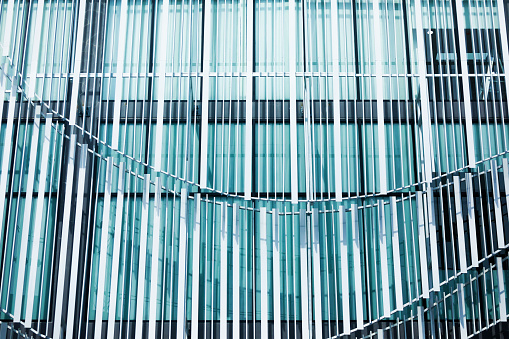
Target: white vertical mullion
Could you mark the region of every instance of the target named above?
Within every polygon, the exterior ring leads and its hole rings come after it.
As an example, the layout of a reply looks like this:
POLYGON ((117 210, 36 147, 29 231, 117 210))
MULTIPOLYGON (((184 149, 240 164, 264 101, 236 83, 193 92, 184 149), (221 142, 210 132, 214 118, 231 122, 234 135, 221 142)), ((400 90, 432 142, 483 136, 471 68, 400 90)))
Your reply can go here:
POLYGON ((193 233, 193 265, 192 288, 192 310, 191 333, 191 339, 198 339, 199 306, 199 297, 200 275, 200 247, 201 225, 201 217, 200 213, 201 201, 201 194, 197 193, 195 196, 195 219, 193 233))
POLYGON ((469 229, 469 233, 471 254, 472 266, 474 267, 478 267, 478 263, 477 240, 477 228, 475 218, 475 210, 473 194, 473 190, 472 173, 466 173, 466 183, 467 205, 467 210, 469 229))
POLYGON ((502 215, 500 194, 498 173, 497 164, 497 160, 492 158, 491 163, 492 184, 493 188, 493 201, 494 207, 493 205, 495 216, 496 231, 497 237, 497 244, 499 249, 505 247, 505 239, 504 235, 502 215))
POLYGON ((76 147, 76 135, 72 133, 69 144, 70 146, 67 167, 67 175, 66 180, 64 212, 62 226, 62 232, 60 246, 60 254, 58 267, 57 284, 55 304, 56 305, 54 318, 53 337, 56 338, 60 338, 62 314, 62 309, 64 294, 65 277, 67 256, 67 248, 70 218, 72 194, 72 185, 74 174, 75 149, 76 147))
POLYGON ((120 13, 119 34, 117 43, 118 47, 117 56, 117 66, 115 78, 115 87, 114 110, 111 145, 113 149, 118 149, 119 141, 119 133, 120 115, 123 86, 123 72, 126 42, 125 43, 127 28, 126 30, 127 22, 127 14, 128 0, 122 0, 121 3, 120 13))
MULTIPOLYGON (((40 107, 38 104, 34 122, 30 147, 29 164, 24 212, 19 259, 19 268, 17 274, 17 285, 18 287, 15 300, 14 314, 13 318, 14 322, 19 322, 21 318, 23 295, 23 291, 28 250, 29 233, 31 224, 33 193, 38 146, 39 141, 40 121, 40 107)), ((47 167, 47 163, 42 157, 41 162, 41 167, 47 167)), ((34 221, 34 232, 39 228, 37 224, 37 218, 34 221)), ((34 252, 32 250, 32 258, 31 263, 33 263, 34 252)), ((38 252, 34 255, 37 263, 38 252)), ((38 240, 33 237, 33 245, 38 240)), ((29 321, 31 324, 31 320, 25 317, 25 321, 29 321)), ((32 312, 25 312, 31 317, 32 312)), ((27 304, 31 303, 27 298, 27 304)))
POLYGON ((75 223, 73 235, 72 251, 70 275, 69 286, 69 297, 66 335, 71 338, 74 336, 74 321, 76 304, 75 304, 77 289, 79 257, 81 242, 81 233, 83 210, 83 199, 85 187, 85 178, 87 162, 88 149, 88 145, 84 144, 83 143, 80 155, 80 161, 78 177, 77 201, 75 211, 75 223))
POLYGON ((357 329, 364 329, 364 323, 362 285, 361 267, 360 238, 359 226, 358 217, 358 205, 353 203, 351 207, 352 219, 352 226, 351 224, 352 234, 354 271, 355 291, 356 317, 357 329))
POLYGON ((315 338, 322 338, 322 299, 321 285, 320 250, 320 239, 318 213, 318 209, 313 207, 312 213, 313 233, 313 237, 312 241, 313 245, 313 277, 314 289, 315 329, 315 338))
POLYGON ((239 212, 239 206, 236 202, 233 205, 233 274, 233 335, 231 335, 235 338, 240 337, 240 270, 240 242, 241 240, 240 235, 239 212))
POLYGON ((212 23, 212 9, 211 0, 205 0, 204 7, 204 13, 203 61, 202 94, 201 134, 200 155, 200 185, 202 189, 207 187, 207 178, 208 166, 207 162, 208 152, 208 128, 209 110, 208 103, 209 99, 210 73, 210 46, 211 40, 208 36, 211 31, 212 23))
POLYGON ((396 200, 396 196, 391 196, 390 199, 391 219, 392 233, 393 261, 394 265, 395 285, 396 307, 398 311, 403 311, 403 299, 402 280, 401 271, 400 254, 399 227, 396 200))
POLYGON ((73 80, 72 85, 70 112, 69 119, 69 123, 72 127, 76 122, 76 113, 78 102, 81 65, 83 44, 84 27, 86 8, 86 1, 81 1, 80 3, 78 21, 78 28, 77 30, 74 57, 74 63, 72 77, 73 80))
POLYGON ((417 203, 418 225, 419 251, 420 262, 421 280, 422 292, 425 299, 429 299, 429 279, 428 274, 427 251, 426 239, 425 222, 424 215, 423 196, 422 192, 418 191, 416 195, 417 203))
POLYGON ((475 155, 474 136, 472 124, 472 119, 470 95, 470 86, 468 74, 467 53, 466 44, 464 15, 461 14, 465 11, 464 10, 462 1, 456 1, 457 23, 457 28, 460 53, 461 75, 462 79, 463 99, 465 119, 466 139, 468 166, 472 168, 475 167, 475 155))
MULTIPOLYGON (((38 256, 40 244, 41 231, 41 227, 34 227, 32 254, 28 284, 27 297, 27 303, 25 321, 25 327, 31 327, 32 316, 36 284, 37 280, 36 275, 39 264, 38 260, 38 256)), ((40 171, 37 199, 35 221, 43 220, 46 180, 48 169, 47 164, 43 164, 40 171)), ((41 159, 48 159, 52 135, 52 122, 51 115, 47 115, 45 125, 43 147, 41 159)), ((36 116, 40 114, 40 106, 36 106, 36 116)), ((35 162, 36 157, 32 158, 35 162)), ((41 163, 47 162, 43 160, 41 163)))
POLYGON ((289 59, 290 81, 290 151, 291 173, 291 200, 294 205, 298 202, 298 164, 297 141, 297 116, 296 95, 297 91, 296 84, 296 31, 296 0, 289 0, 289 59))
POLYGON ((426 53, 425 55, 426 48, 424 43, 423 30, 421 1, 415 1, 415 10, 416 26, 418 67, 419 77, 420 105, 420 110, 422 125, 422 135, 423 159, 421 159, 421 169, 423 172, 424 181, 430 183, 432 179, 433 159, 433 154, 431 130, 431 124, 429 104, 428 83, 426 75, 427 74, 426 53))
POLYGON ((379 240, 381 267, 382 294, 383 296, 383 317, 390 317, 390 302, 389 279, 388 266, 387 243, 387 235, 385 221, 385 209, 383 200, 379 200, 378 210, 379 224, 379 240))
POLYGON ((32 46, 29 82, 27 93, 27 97, 30 99, 34 99, 35 93, 35 89, 37 73, 39 53, 39 49, 41 44, 41 29, 44 10, 45 0, 37 0, 37 9, 35 25, 33 38, 31 42, 32 46))
POLYGON ((111 270, 111 286, 109 300, 109 313, 107 324, 107 339, 114 339, 115 320, 117 307, 117 296, 119 273, 119 263, 121 247, 121 242, 123 223, 123 217, 124 213, 123 209, 124 205, 125 169, 125 163, 121 162, 119 165, 119 170, 117 194, 114 231, 113 240, 113 252, 111 270))
POLYGON ((144 293, 145 289, 146 261, 147 248, 148 228, 149 206, 150 182, 150 175, 145 173, 143 184, 142 210, 140 230, 139 253, 138 276, 137 283, 135 329, 135 339, 142 339, 143 317, 143 312, 145 297, 144 293))
POLYGON ((154 167, 156 171, 161 171, 162 147, 162 141, 164 110, 165 88, 165 82, 166 78, 165 74, 166 68, 166 55, 168 35, 164 33, 164 28, 167 23, 166 18, 168 17, 169 7, 169 0, 163 0, 161 8, 161 19, 159 23, 159 39, 157 48, 159 51, 159 58, 158 62, 160 67, 158 71, 159 74, 158 81, 157 116, 156 125, 156 131, 155 156, 154 167))
POLYGON ((246 58, 247 62, 246 79, 246 115, 245 148, 245 172, 244 185, 245 199, 250 201, 252 193, 252 175, 251 177, 252 169, 252 146, 253 134, 252 130, 253 110, 253 92, 252 88, 253 78, 253 46, 254 40, 253 23, 254 1, 246 0, 247 4, 247 18, 246 22, 247 34, 247 39, 246 43, 247 51, 246 58))
POLYGON ((178 277, 179 275, 178 290, 177 327, 177 338, 184 338, 185 334, 186 314, 186 303, 187 295, 186 291, 187 281, 187 241, 188 237, 187 226, 188 194, 187 189, 182 189, 181 194, 179 236, 179 260, 178 277))
POLYGON ((226 202, 221 202, 221 231, 220 254, 220 338, 227 338, 227 331, 228 285, 228 236, 227 213, 227 206, 226 202))
POLYGON ((379 166, 380 194, 387 194, 387 174, 385 138, 384 104, 383 100, 384 96, 383 67, 382 62, 381 29, 381 16, 380 5, 383 0, 373 1, 374 32, 375 54, 376 78, 377 112, 378 142, 379 158, 379 166))
POLYGON ((95 320, 95 337, 101 339, 102 331, 104 300, 104 295, 106 280, 106 271, 108 243, 111 200, 113 161, 111 157, 107 159, 104 199, 104 203, 102 221, 99 258, 97 298, 95 320))
POLYGON ((338 11, 337 0, 331 0, 331 24, 332 30, 331 34, 332 44, 333 81, 333 101, 334 127, 334 149, 335 181, 336 201, 342 201, 342 169, 341 146, 340 100, 340 96, 339 61, 340 63, 339 54, 338 19, 337 15, 338 11))
POLYGON ((260 266, 260 271, 261 311, 261 338, 268 338, 268 280, 267 271, 268 267, 267 263, 268 259, 267 250, 268 249, 267 242, 267 214, 266 207, 260 207, 260 266))
POLYGON ((306 222, 306 214, 305 210, 301 209, 299 210, 300 232, 300 262, 301 278, 300 276, 301 284, 301 301, 302 313, 301 311, 302 319, 302 338, 310 338, 309 318, 310 314, 308 300, 309 302, 308 294, 309 296, 308 285, 308 264, 307 260, 308 256, 307 231, 306 222))
MULTIPOLYGON (((161 215, 161 180, 158 176, 155 181, 154 218, 152 244, 151 270, 150 273, 150 289, 149 312, 149 338, 155 338, 156 336, 157 299, 159 268, 159 257, 160 237, 161 215)), ((115 270, 111 272, 115 275, 115 270)))
POLYGON ((348 251, 348 229, 346 221, 346 212, 343 206, 339 206, 339 211, 340 243, 341 259, 340 257, 341 262, 342 292, 343 317, 344 331, 345 334, 350 334, 350 312, 349 289, 349 274, 348 251))
POLYGON ((456 215, 457 240, 459 255, 460 267, 461 273, 466 273, 467 271, 466 251, 465 246, 465 241, 464 226, 462 206, 462 201, 460 187, 460 180, 459 176, 454 176, 453 179, 454 197, 455 201, 456 215))

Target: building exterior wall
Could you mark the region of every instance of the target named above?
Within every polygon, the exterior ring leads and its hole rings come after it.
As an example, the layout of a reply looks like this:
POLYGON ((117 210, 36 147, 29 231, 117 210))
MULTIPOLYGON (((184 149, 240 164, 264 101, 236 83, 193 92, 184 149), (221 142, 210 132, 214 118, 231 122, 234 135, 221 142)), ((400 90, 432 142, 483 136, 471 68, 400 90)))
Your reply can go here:
POLYGON ((507 320, 509 221, 509 145, 507 0, 357 0, 74 0, 2 1, 0 9, 0 95, 4 96, 0 108, 0 337, 73 338, 334 338, 339 336, 397 338, 503 336, 507 320))

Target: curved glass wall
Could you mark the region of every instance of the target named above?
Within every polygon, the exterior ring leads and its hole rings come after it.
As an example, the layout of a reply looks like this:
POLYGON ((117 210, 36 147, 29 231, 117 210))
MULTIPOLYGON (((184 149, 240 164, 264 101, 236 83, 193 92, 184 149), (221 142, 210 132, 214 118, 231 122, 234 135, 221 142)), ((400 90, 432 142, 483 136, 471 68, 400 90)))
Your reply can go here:
POLYGON ((152 338, 156 337, 233 338, 440 337, 468 338, 507 330, 507 252, 509 232, 508 91, 504 64, 509 57, 506 19, 507 1, 333 0, 195 0, 27 1, 3 0, 0 9, 0 91, 3 101, 0 107, 0 336, 64 338, 152 338))

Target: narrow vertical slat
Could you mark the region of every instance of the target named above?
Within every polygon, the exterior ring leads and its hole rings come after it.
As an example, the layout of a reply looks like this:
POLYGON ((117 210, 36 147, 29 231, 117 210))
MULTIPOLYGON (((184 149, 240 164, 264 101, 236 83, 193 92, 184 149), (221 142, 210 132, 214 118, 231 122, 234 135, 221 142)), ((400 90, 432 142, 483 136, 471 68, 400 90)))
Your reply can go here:
POLYGON ((178 286, 177 330, 177 338, 184 338, 185 336, 186 313, 187 293, 186 289, 187 283, 187 250, 188 230, 187 232, 188 218, 187 214, 188 208, 188 193, 187 189, 182 189, 181 192, 180 219, 179 247, 178 286))
POLYGON ((232 293, 233 301, 233 330, 232 337, 237 338, 241 336, 240 333, 240 247, 241 239, 239 217, 239 206, 236 202, 233 205, 233 276, 233 295, 232 293))
POLYGON ((145 174, 143 182, 142 211, 140 229, 139 252, 138 277, 137 282, 136 307, 135 328, 135 339, 142 339, 142 331, 144 320, 145 289, 147 247, 148 229, 149 206, 150 186, 150 174, 145 174))
POLYGON ((273 253, 273 285, 274 307, 274 331, 273 338, 281 338, 282 335, 281 330, 281 309, 280 266, 280 243, 279 212, 277 209, 273 209, 272 220, 272 231, 273 253))
POLYGON ((79 7, 78 22, 74 55, 74 63, 72 76, 73 82, 72 81, 71 101, 69 119, 69 123, 72 127, 76 122, 76 117, 78 102, 81 65, 82 59, 84 28, 85 25, 86 1, 81 1, 79 7))
POLYGON ((496 261, 496 266, 498 282, 498 291, 499 313, 499 320, 502 322, 507 322, 507 316, 506 295, 505 276, 504 272, 502 258, 497 256, 496 261))
MULTIPOLYGON (((81 149, 79 170, 78 177, 79 182, 78 183, 76 204, 75 213, 75 220, 73 237, 71 262, 69 286, 69 302, 68 307, 66 335, 71 338, 73 338, 74 332, 74 323, 76 304, 76 300, 78 281, 78 267, 80 259, 79 255, 80 253, 82 228, 82 223, 84 199, 86 169, 87 165, 88 145, 83 144, 81 149)), ((113 280, 115 275, 111 276, 113 280)), ((40 188, 38 192, 42 192, 40 188)))
POLYGON ((383 317, 390 317, 390 302, 389 279, 388 263, 387 244, 387 235, 385 221, 385 214, 384 201, 379 199, 378 211, 379 233, 379 245, 380 255, 381 275, 383 303, 383 317))
POLYGON ((228 236, 227 213, 227 204, 224 202, 222 202, 221 207, 221 229, 220 252, 220 338, 227 338, 227 332, 228 298, 228 236))
POLYGON ((252 136, 253 130, 252 126, 253 112, 253 73, 254 69, 253 64, 253 53, 254 35, 253 28, 254 6, 254 1, 246 0, 247 10, 247 14, 246 27, 247 31, 246 42, 246 60, 247 64, 246 75, 246 106, 245 147, 245 174, 244 182, 245 188, 245 200, 251 200, 252 190, 252 142, 253 138, 252 136))
POLYGON ((60 244, 60 252, 57 278, 56 282, 57 286, 56 292, 54 321, 53 330, 53 338, 60 338, 61 328, 62 312, 64 293, 66 267, 68 240, 68 235, 69 231, 68 226, 70 222, 70 213, 72 209, 71 204, 72 191, 73 189, 72 185, 74 174, 75 148, 76 147, 76 134, 71 134, 69 145, 70 146, 66 173, 66 179, 64 212, 62 226, 62 232, 60 244))
POLYGON ((396 309, 403 312, 403 296, 402 283, 400 255, 400 251, 399 244, 400 246, 399 234, 399 227, 397 210, 396 197, 392 196, 390 199, 391 216, 393 257, 394 266, 395 284, 396 309))
POLYGON ((357 329, 364 329, 363 297, 362 283, 361 254, 361 246, 359 225, 358 214, 358 205, 353 203, 351 208, 352 218, 352 222, 351 226, 353 249, 354 278, 355 284, 355 293, 356 315, 357 329))
POLYGON ((475 218, 475 211, 473 191, 472 173, 466 173, 466 184, 467 206, 467 211, 469 228, 469 232, 471 255, 472 267, 478 267, 479 265, 478 253, 477 244, 477 228, 475 218))
POLYGON ((260 281, 261 301, 260 305, 261 323, 261 336, 267 338, 269 334, 268 333, 268 280, 267 271, 268 267, 267 262, 268 259, 267 254, 267 214, 266 207, 261 207, 260 210, 260 255, 260 281))
POLYGON ((297 135, 297 107, 296 103, 297 97, 296 74, 296 58, 297 52, 296 45, 296 0, 289 0, 288 7, 289 5, 289 21, 288 19, 289 27, 289 52, 288 54, 289 58, 290 82, 290 141, 291 185, 291 200, 294 205, 298 202, 298 180, 297 135))
MULTIPOLYGON (((5 16, 5 27, 3 45, 3 49, 2 54, 4 57, 8 56, 12 57, 10 54, 10 49, 12 30, 13 17, 14 17, 13 13, 14 7, 14 0, 9 0, 7 4, 7 12, 5 16)), ((0 92, 1 93, 3 93, 3 91, 0 92)))
MULTIPOLYGON (((23 290, 25 279, 25 274, 27 257, 29 244, 28 245, 31 221, 33 194, 38 146, 39 146, 40 116, 40 106, 37 106, 36 116, 34 120, 33 128, 30 147, 29 163, 24 213, 19 256, 19 266, 17 274, 12 277, 13 282, 16 277, 18 288, 16 294, 14 312, 14 321, 19 322, 21 318, 23 295, 23 290)), ((34 221, 34 234, 38 231, 40 239, 40 228, 36 219, 34 221)), ((34 264, 37 264, 38 253, 32 252, 32 258, 31 263, 34 263, 34 254, 36 259, 34 264)), ((41 158, 41 166, 45 168, 48 164, 41 158)), ((34 247, 36 242, 40 242, 38 238, 32 237, 34 247)), ((31 310, 25 313, 32 317, 31 310)), ((31 322, 32 319, 25 318, 25 321, 31 322)), ((27 299, 27 306, 32 302, 27 299)), ((41 178, 45 182, 46 178, 41 178)), ((18 230, 20 225, 18 223, 18 230)), ((37 248, 39 247, 37 243, 37 248)))
POLYGON ((121 246, 122 231, 123 225, 124 207, 125 173, 125 163, 121 162, 119 165, 119 169, 116 205, 115 220, 115 224, 113 238, 113 252, 111 268, 111 286, 109 300, 109 313, 107 324, 107 338, 110 339, 116 338, 114 334, 117 308, 117 296, 119 273, 119 265, 121 246))
MULTIPOLYGON (((466 45, 465 26, 465 15, 457 15, 456 18, 457 29, 459 48, 460 67, 461 71, 463 96, 463 101, 465 128, 466 132, 465 134, 466 138, 467 158, 468 156, 467 165, 472 168, 475 168, 475 152, 474 135, 472 123, 472 111, 470 97, 470 83, 468 75, 469 70, 468 65, 468 57, 466 45)), ((464 13, 463 5, 464 6, 462 1, 455 1, 456 7, 456 13, 464 13)))
POLYGON ((342 201, 342 194, 343 190, 342 185, 342 169, 341 146, 341 134, 340 111, 340 81, 339 74, 340 68, 339 49, 338 22, 338 6, 337 1, 331 1, 331 28, 332 56, 333 86, 333 101, 334 127, 334 164, 336 201, 342 201))
POLYGON ((427 202, 428 219, 429 235, 429 239, 431 259, 432 275, 432 290, 439 292, 440 288, 440 278, 439 274, 438 253, 437 227, 436 223, 434 207, 435 206, 433 202, 434 199, 432 189, 428 187, 428 190, 426 194, 427 202))
POLYGON ((121 103, 123 91, 123 75, 126 43, 126 35, 128 0, 122 0, 121 3, 118 33, 118 39, 117 44, 118 48, 116 56, 117 58, 117 66, 115 80, 115 87, 114 110, 112 133, 111 145, 113 149, 118 149, 119 141, 119 131, 120 117, 121 103))
POLYGON ((350 334, 350 312, 349 289, 349 271, 348 248, 348 229, 346 221, 346 212, 343 206, 339 206, 339 211, 340 241, 341 260, 341 272, 342 302, 343 310, 342 310, 344 329, 345 334, 350 334))
MULTIPOLYGON (((33 237, 32 258, 30 267, 27 294, 27 303, 25 321, 25 327, 31 327, 37 278, 36 276, 39 264, 38 258, 40 245, 41 229, 38 224, 38 220, 43 220, 46 180, 49 164, 46 164, 46 161, 41 161, 41 165, 37 195, 37 201, 35 218, 36 226, 34 228, 33 237)), ((52 137, 52 119, 50 114, 48 114, 45 122, 44 137, 42 153, 41 159, 49 159, 49 155, 52 137)), ((80 177, 78 184, 77 207, 82 205, 80 199, 82 200, 84 181, 83 177, 80 177)), ((80 158, 80 175, 84 176, 84 160, 80 158)), ((87 145, 82 145, 82 154, 81 158, 86 157, 86 153, 87 145)), ((40 106, 36 106, 36 116, 40 114, 40 106)), ((81 220, 81 214, 75 221, 76 226, 78 219, 81 220)), ((74 299, 70 299, 72 304, 74 299)), ((81 222, 77 225, 81 226, 81 222)))
POLYGON ((466 274, 467 270, 466 251, 465 246, 464 223, 463 219, 462 202, 460 182, 459 176, 454 176, 453 179, 454 194, 456 214, 457 241, 458 250, 460 265, 460 271, 466 274))
MULTIPOLYGON (((161 219, 161 210, 162 206, 161 197, 161 180, 158 176, 155 181, 155 187, 154 210, 153 223, 152 250, 151 262, 150 281, 149 319, 149 338, 155 338, 156 336, 157 307, 159 266, 160 237, 161 219)), ((112 274, 117 274, 113 270, 112 274)), ((115 315, 110 314, 110 317, 115 315)))
POLYGON ((385 89, 383 76, 382 53, 383 53, 381 44, 382 40, 381 30, 382 32, 380 6, 383 2, 383 0, 373 1, 373 10, 374 46, 375 58, 376 80, 377 121, 379 162, 379 172, 380 194, 386 194, 387 190, 387 173, 385 135, 384 108, 384 89, 385 89))
POLYGON ((466 319, 465 301, 464 290, 464 284, 459 282, 458 287, 458 294, 457 292, 458 300, 459 315, 460 329, 460 337, 461 339, 465 339, 468 337, 466 319))
POLYGON ((97 298, 95 320, 95 338, 101 338, 102 333, 104 300, 106 277, 106 271, 109 230, 110 212, 111 200, 112 182, 113 162, 112 158, 107 158, 105 186, 103 211, 100 243, 97 290, 97 298))
POLYGON ((505 239, 503 225, 502 214, 500 193, 497 163, 496 159, 491 159, 491 169, 493 201, 493 206, 495 214, 495 222, 497 238, 497 242, 498 248, 505 248, 505 239))
POLYGON ((203 33, 204 31, 203 48, 203 63, 202 92, 201 105, 202 109, 201 120, 201 129, 200 160, 200 186, 203 188, 207 187, 208 162, 208 129, 209 109, 208 105, 209 97, 210 76, 211 40, 208 35, 210 34, 212 27, 212 8, 211 0, 205 0, 204 5, 204 26, 203 33))
POLYGON ((431 134, 431 125, 428 88, 426 55, 425 52, 426 48, 424 43, 422 18, 423 18, 422 10, 420 1, 415 1, 415 14, 417 49, 419 80, 419 86, 420 98, 418 112, 420 107, 420 117, 422 122, 421 129, 422 136, 423 158, 420 165, 423 172, 424 180, 429 183, 432 179, 433 157, 433 152, 431 134))
MULTIPOLYGON (((9 176, 9 172, 13 173, 13 169, 9 170, 10 166, 12 150, 12 144, 8 141, 13 139, 13 127, 16 103, 16 92, 18 78, 12 79, 12 87, 9 99, 7 122, 5 127, 4 146, 2 157, 2 162, 0 182, 0 192, 5 192, 0 195, 0 211, 2 231, 0 234, 0 243, 3 243, 4 239, 3 225, 5 224, 9 211, 5 211, 5 215, 4 213, 6 197, 7 188, 7 184, 9 176)), ((4 83, 7 76, 2 76, 0 80, 4 83)), ((3 105, 0 105, 1 109, 3 115, 3 105)), ((4 96, 4 91, 2 90, 0 93, 4 96)), ((5 90, 5 86, 1 88, 5 90)))
POLYGON ((421 339, 425 339, 426 337, 425 329, 424 314, 424 307, 422 306, 417 306, 417 312, 418 332, 418 338, 421 339))
POLYGON ((200 251, 201 239, 200 241, 201 233, 201 194, 195 194, 195 219, 193 233, 193 265, 192 288, 192 310, 191 333, 191 339, 198 339, 199 307, 199 297, 200 275, 200 251))
POLYGON ((300 234, 300 264, 301 276, 299 277, 301 282, 300 284, 301 288, 301 303, 302 325, 302 338, 309 338, 311 333, 311 329, 309 327, 309 315, 310 317, 308 298, 309 293, 308 288, 308 249, 307 236, 306 217, 306 213, 304 209, 300 209, 299 212, 300 234))
POLYGON ((162 147, 163 143, 158 141, 162 141, 163 131, 164 108, 166 71, 166 67, 167 59, 166 55, 168 35, 165 31, 166 25, 168 24, 166 20, 168 18, 169 10, 169 0, 163 0, 161 6, 161 12, 158 32, 159 32, 158 46, 157 47, 159 56, 158 65, 159 63, 157 89, 158 91, 156 119, 156 139, 154 154, 155 156, 154 167, 156 171, 161 171, 162 151, 162 147))
POLYGON ((419 191, 416 195, 417 203, 418 225, 419 251, 420 262, 421 282, 423 297, 428 300, 429 297, 429 282, 428 271, 426 235, 425 224, 424 212, 423 199, 423 193, 419 191))
POLYGON ((313 271, 313 283, 314 287, 313 291, 314 297, 314 304, 315 338, 322 338, 322 292, 321 288, 320 247, 320 233, 319 228, 318 209, 314 207, 312 211, 313 237, 312 241, 313 271))
MULTIPOLYGON (((37 72, 38 65, 38 61, 40 53, 39 49, 41 46, 41 29, 43 17, 45 0, 37 0, 37 9, 36 16, 35 25, 33 29, 33 36, 30 42, 32 46, 31 55, 30 73, 29 80, 28 88, 26 92, 28 98, 35 100, 35 91, 37 72)), ((35 10, 32 1, 32 7, 31 11, 35 10)))

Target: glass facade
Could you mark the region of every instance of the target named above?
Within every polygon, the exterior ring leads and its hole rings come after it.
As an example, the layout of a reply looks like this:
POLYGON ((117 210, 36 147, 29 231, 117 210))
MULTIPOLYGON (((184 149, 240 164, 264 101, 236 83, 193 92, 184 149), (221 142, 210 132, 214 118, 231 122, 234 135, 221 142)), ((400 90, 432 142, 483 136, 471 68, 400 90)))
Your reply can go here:
POLYGON ((2 0, 0 8, 0 236, 0 338, 343 338, 422 338, 502 336, 509 331, 506 288, 509 284, 509 180, 508 43, 509 1, 500 0, 2 0))

